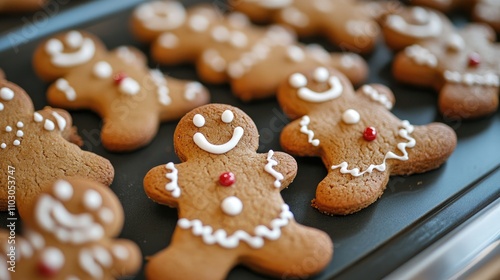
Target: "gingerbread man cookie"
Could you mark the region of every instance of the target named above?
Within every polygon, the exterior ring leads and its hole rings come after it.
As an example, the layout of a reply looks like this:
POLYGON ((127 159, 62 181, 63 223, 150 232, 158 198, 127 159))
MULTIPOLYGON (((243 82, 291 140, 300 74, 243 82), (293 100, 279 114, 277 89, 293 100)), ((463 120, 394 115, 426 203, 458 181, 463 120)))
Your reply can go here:
POLYGON ((278 100, 285 113, 295 120, 286 126, 282 132, 280 142, 285 151, 298 156, 320 156, 328 170, 328 175, 318 185, 312 205, 324 214, 339 215, 350 214, 360 210, 375 202, 382 194, 391 175, 405 175, 424 172, 441 166, 454 150, 457 140, 454 131, 444 124, 437 123, 421 126, 413 126, 407 121, 401 121, 389 111, 394 103, 394 97, 389 89, 381 85, 365 85, 355 92, 350 82, 336 70, 320 67, 309 73, 294 73, 283 83, 277 94, 278 100))
POLYGON ((155 60, 163 64, 176 64, 186 62, 194 62, 202 79, 212 83, 230 82, 233 91, 236 96, 246 101, 274 96, 281 80, 294 71, 324 65, 337 68, 349 77, 353 83, 358 83, 365 79, 368 71, 366 63, 360 56, 351 53, 339 54, 330 54, 318 45, 306 46, 298 43, 294 35, 289 31, 279 26, 265 27, 258 27, 250 23, 247 17, 239 13, 222 14, 212 6, 204 5, 192 7, 187 10, 179 2, 165 1, 155 1, 143 4, 136 9, 132 17, 133 32, 141 41, 152 42, 152 55, 155 60))
POLYGON ((45 41, 37 48, 34 58, 34 67, 39 76, 45 80, 50 81, 57 79, 49 88, 47 94, 49 103, 55 106, 71 109, 90 109, 102 116, 104 122, 101 134, 102 143, 109 150, 118 152, 131 151, 146 145, 153 139, 157 132, 160 122, 178 119, 191 109, 209 102, 209 95, 206 89, 198 82, 188 82, 166 77, 160 71, 148 69, 144 55, 132 47, 120 47, 111 52, 107 51, 103 45, 96 37, 81 31, 70 31, 55 36, 45 41))
POLYGON ((393 75, 400 81, 416 85, 434 87, 439 93, 438 102, 440 111, 445 117, 453 119, 470 119, 486 116, 496 111, 498 107, 500 79, 500 48, 498 44, 494 44, 495 38, 494 32, 486 26, 471 24, 461 29, 456 29, 452 27, 450 22, 441 14, 428 9, 414 7, 406 10, 401 13, 388 16, 384 28, 384 32, 389 45, 394 44, 406 48, 396 55, 393 64, 393 75), (419 18, 428 24, 413 24, 411 18, 419 18), (430 36, 418 36, 425 33, 430 36))
POLYGON ((296 176, 297 168, 295 160, 285 153, 269 151, 265 154, 257 154, 258 142, 258 131, 252 120, 242 111, 229 105, 211 104, 195 109, 182 118, 174 133, 174 148, 183 163, 179 164, 170 163, 156 167, 149 171, 144 180, 145 191, 152 200, 179 209, 179 219, 170 246, 149 259, 146 269, 147 279, 223 279, 236 264, 243 264, 256 271, 284 278, 309 276, 319 272, 329 263, 333 250, 332 243, 328 235, 318 230, 299 225, 279 192, 288 186, 296 176))
POLYGON ((475 21, 485 23, 489 25, 498 32, 500 32, 500 0, 414 0, 410 2, 414 5, 418 5, 425 6, 444 12, 450 12, 457 9, 461 9, 468 12, 471 12, 472 18, 475 21))
POLYGON ((326 36, 335 44, 344 49, 360 53, 367 53, 373 51, 380 33, 379 27, 376 21, 382 14, 390 2, 361 1, 359 0, 340 0, 335 1, 327 0, 277 0, 272 1, 264 0, 231 0, 231 6, 236 10, 242 12, 257 22, 274 22, 286 25, 294 30, 301 36, 308 36, 320 34, 326 36))
POLYGON ((128 240, 116 238, 123 226, 124 218, 123 210, 118 199, 110 189, 98 183, 85 179, 72 178, 67 180, 58 180, 46 186, 47 188, 33 202, 23 221, 23 237, 16 236, 14 244, 7 231, 0 232, 0 240, 2 253, 0 257, 0 279, 5 280, 46 279, 113 279, 123 276, 132 275, 138 271, 142 263, 140 250, 136 244, 128 240))
POLYGON ((71 117, 66 111, 47 107, 42 110, 35 112, 29 96, 18 86, 5 80, 0 80, 0 151, 1 157, 0 166, 4 172, 0 178, 2 189, 0 196, 0 211, 15 210, 13 206, 9 201, 14 201, 13 195, 19 211, 22 217, 26 207, 32 204, 44 184, 58 178, 77 176, 88 178, 110 186, 114 176, 114 168, 108 160, 89 152, 83 151, 75 144, 81 141, 72 125, 71 117))

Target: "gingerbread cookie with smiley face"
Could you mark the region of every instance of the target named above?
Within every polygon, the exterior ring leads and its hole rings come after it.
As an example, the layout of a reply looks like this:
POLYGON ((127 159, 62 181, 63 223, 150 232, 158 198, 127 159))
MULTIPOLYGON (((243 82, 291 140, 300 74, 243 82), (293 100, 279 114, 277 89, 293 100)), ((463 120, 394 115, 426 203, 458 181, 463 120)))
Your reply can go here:
POLYGON ((457 140, 454 131, 444 124, 436 123, 420 126, 413 126, 407 121, 401 121, 389 111, 394 103, 393 94, 387 87, 375 84, 365 85, 355 92, 350 82, 338 71, 320 67, 309 73, 294 73, 283 83, 278 92, 278 100, 285 113, 295 120, 284 128, 280 137, 281 144, 285 151, 298 156, 320 156, 328 170, 328 174, 317 186, 316 197, 313 201, 313 206, 323 213, 333 215, 344 215, 356 212, 372 204, 382 195, 390 176, 425 172, 437 168, 444 163, 454 150, 457 140))
POLYGON ((232 106, 220 104, 211 104, 195 109, 182 118, 174 133, 174 148, 182 163, 178 164, 170 163, 156 167, 149 171, 144 180, 144 188, 150 198, 158 203, 179 208, 179 219, 171 243, 168 247, 150 258, 146 268, 147 279, 223 279, 234 266, 242 264, 256 271, 279 277, 306 277, 320 272, 330 261, 333 249, 329 236, 323 232, 300 225, 294 219, 292 213, 281 197, 280 191, 288 186, 296 176, 297 168, 295 160, 285 153, 269 151, 266 155, 256 153, 258 146, 258 131, 252 120, 242 111, 232 106))
POLYGON ((154 59, 160 63, 170 65, 188 62, 196 64, 199 75, 204 80, 211 83, 229 82, 235 95, 239 98, 246 101, 271 97, 275 95, 276 90, 281 80, 294 71, 324 65, 337 68, 349 77, 353 83, 359 83, 367 77, 367 65, 361 57, 352 53, 338 54, 330 54, 318 45, 307 46, 298 43, 293 33, 281 27, 258 27, 250 23, 245 15, 238 13, 222 14, 212 6, 204 5, 192 7, 186 10, 180 3, 171 1, 154 1, 143 4, 136 9, 132 17, 132 31, 139 40, 152 43, 151 51, 154 59))
POLYGON ((329 38, 331 42, 339 46, 343 49, 359 53, 368 53, 374 50, 378 38, 380 34, 380 30, 376 21, 390 5, 395 5, 397 3, 373 1, 345 0, 336 1, 326 0, 277 0, 272 1, 264 0, 233 0, 229 2, 234 9, 247 15, 253 20, 262 23, 274 22, 285 25, 296 31, 300 36, 323 35, 329 38))
POLYGON ((471 119, 485 116, 496 112, 499 103, 500 71, 500 46, 494 43, 496 34, 486 26, 470 24, 460 29, 454 28, 449 21, 441 14, 431 10, 418 7, 405 9, 401 13, 388 16, 384 27, 384 31, 388 44, 406 48, 397 54, 393 63, 393 75, 400 81, 415 85, 433 87, 439 92, 438 102, 441 113, 446 117, 452 119, 471 119))
POLYGON ((74 178, 65 180, 58 180, 49 184, 46 188, 29 207, 28 213, 23 220, 23 237, 17 235, 14 243, 9 241, 13 240, 6 231, 0 232, 0 242, 3 253, 0 257, 0 279, 24 280, 32 279, 115 279, 119 277, 132 275, 137 272, 141 265, 141 254, 138 246, 129 240, 121 239, 115 239, 122 229, 124 220, 122 207, 118 199, 110 189, 91 180, 74 178), (10 264, 13 259, 14 267, 10 264))
POLYGON ((64 110, 47 107, 42 110, 35 112, 29 96, 18 86, 5 80, 0 80, 0 153, 1 157, 0 166, 5 173, 0 176, 0 184, 2 188, 0 196, 0 211, 10 210, 14 211, 13 206, 9 201, 15 201, 20 214, 24 216, 25 208, 32 204, 34 200, 41 190, 42 186, 55 179, 76 176, 87 178, 108 185, 114 180, 114 168, 108 160, 89 152, 83 151, 75 144, 81 141, 72 125, 71 116, 64 110))
POLYGON ((80 31, 71 31, 56 35, 45 41, 37 48, 34 58, 34 67, 39 76, 45 80, 50 81, 57 79, 47 92, 47 98, 51 105, 71 109, 90 109, 102 116, 104 122, 101 133, 101 139, 104 146, 109 150, 117 152, 131 151, 147 145, 156 135, 160 122, 170 121, 178 119, 191 109, 209 102, 209 95, 206 89, 198 82, 183 81, 164 76, 160 71, 148 69, 144 55, 132 47, 120 47, 109 53, 98 38, 88 33, 80 31))

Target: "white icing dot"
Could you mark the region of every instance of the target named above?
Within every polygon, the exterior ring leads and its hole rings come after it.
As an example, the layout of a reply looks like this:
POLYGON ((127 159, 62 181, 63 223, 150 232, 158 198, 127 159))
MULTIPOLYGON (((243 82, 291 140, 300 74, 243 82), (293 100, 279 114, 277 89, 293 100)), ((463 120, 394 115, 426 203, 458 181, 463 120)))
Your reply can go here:
POLYGON ((77 31, 70 31, 66 36, 66 43, 72 48, 77 48, 81 46, 83 41, 83 37, 81 33, 77 31))
POLYGON ((138 82, 132 78, 128 77, 126 77, 121 81, 119 86, 120 90, 123 94, 130 95, 136 95, 140 90, 140 86, 138 82))
POLYGON ((14 93, 11 89, 6 87, 2 87, 0 90, 0 96, 3 100, 8 101, 13 99, 14 97, 14 93))
POLYGON ((224 123, 231 123, 233 121, 234 117, 234 116, 233 112, 229 110, 225 110, 223 113, 221 118, 224 123))
POLYGON ((37 112, 35 112, 34 115, 34 121, 39 123, 40 122, 44 121, 43 120, 43 116, 37 112))
POLYGON ((304 51, 298 46, 296 46, 292 45, 287 48, 287 54, 288 58, 294 62, 302 62, 305 56, 304 51))
POLYGON ((46 52, 51 55, 55 55, 60 53, 63 51, 64 47, 61 41, 53 38, 53 39, 48 40, 46 44, 45 49, 46 52))
POLYGON ((297 88, 305 87, 307 84, 307 79, 303 74, 299 73, 294 73, 296 74, 291 75, 289 79, 289 82, 292 87, 297 88))
POLYGON ((165 33, 163 33, 159 38, 159 43, 164 47, 168 49, 172 49, 176 47, 177 46, 179 42, 179 38, 174 34, 169 32, 165 33))
POLYGON ((319 67, 317 68, 316 68, 313 74, 313 77, 316 82, 321 83, 326 82, 328 79, 330 75, 328 70, 324 67, 319 67))
POLYGON ((65 260, 64 254, 58 249, 54 247, 47 247, 42 251, 40 260, 42 261, 45 266, 52 270, 57 271, 63 267, 65 260))
POLYGON ((190 17, 189 22, 189 26, 193 31, 197 32, 201 32, 205 31, 208 27, 210 23, 210 22, 207 17, 206 17, 202 15, 194 15, 190 17))
POLYGON ((52 131, 54 130, 55 126, 54 122, 51 122, 53 121, 47 119, 46 121, 45 119, 44 128, 45 130, 52 131))
POLYGON ((198 127, 203 127, 205 124, 205 119, 202 115, 198 114, 196 114, 193 118, 193 124, 198 127))
POLYGON ((355 62, 353 56, 348 54, 342 56, 340 62, 343 68, 349 68, 353 67, 355 62))
POLYGON ((22 130, 18 130, 16 133, 16 136, 19 137, 23 137, 24 135, 23 131, 22 130))
POLYGON ((119 259, 125 260, 128 259, 129 255, 127 248, 121 245, 115 245, 112 247, 112 251, 113 255, 119 259))
POLYGON ((4 107, 3 103, 0 103, 0 111, 3 111, 4 107))
POLYGON ((248 40, 247 36, 242 32, 238 31, 236 31, 231 34, 230 42, 234 47, 241 48, 247 46, 248 40))
POLYGON ((5 129, 6 132, 11 132, 12 131, 12 127, 10 126, 6 126, 5 129))
POLYGON ((355 110, 351 109, 349 109, 345 111, 342 116, 342 120, 347 124, 355 124, 359 122, 360 121, 360 117, 359 113, 355 110))
POLYGON ((67 201, 72 198, 73 194, 73 189, 72 185, 68 182, 63 180, 58 180, 54 185, 54 193, 57 197, 59 199, 63 201, 67 201))
POLYGON ((104 208, 99 211, 99 216, 102 221, 108 224, 112 222, 114 218, 114 215, 112 211, 108 208, 104 208))
POLYGON ((93 72, 95 76, 102 79, 111 77, 113 69, 109 63, 105 61, 99 61, 94 65, 93 72))
POLYGON ((458 34, 455 33, 451 35, 450 36, 447 41, 447 45, 450 50, 455 51, 460 51, 465 47, 465 43, 462 37, 458 34))
POLYGON ((24 123, 20 121, 19 122, 18 121, 16 125, 18 128, 22 128, 24 125, 24 123))
POLYGON ((92 190, 87 190, 84 195, 84 205, 90 210, 95 210, 102 206, 102 198, 98 191, 92 190))
POLYGON ((239 215, 242 211, 243 209, 243 205, 242 201, 238 198, 234 196, 231 196, 224 199, 221 204, 221 207, 224 213, 228 215, 233 216, 239 215))
POLYGON ((13 141, 13 145, 15 146, 19 146, 20 145, 20 141, 16 139, 16 140, 13 141))
POLYGON ((213 39, 218 42, 224 42, 228 40, 230 36, 230 32, 229 31, 226 27, 222 26, 217 26, 212 29, 212 33, 211 34, 213 39))
POLYGON ((245 68, 243 64, 239 62, 232 62, 228 67, 228 74, 231 78, 236 79, 241 77, 246 73, 245 68))
POLYGON ((5 149, 7 145, 5 143, 1 143, 3 144, 0 144, 0 148, 5 149))

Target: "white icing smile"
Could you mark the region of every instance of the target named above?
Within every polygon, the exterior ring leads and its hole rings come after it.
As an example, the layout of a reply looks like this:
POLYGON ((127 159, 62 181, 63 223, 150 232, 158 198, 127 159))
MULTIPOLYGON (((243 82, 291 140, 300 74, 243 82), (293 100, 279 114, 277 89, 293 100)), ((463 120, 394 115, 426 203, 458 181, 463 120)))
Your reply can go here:
POLYGON ((91 38, 84 38, 80 32, 76 31, 71 31, 65 36, 65 41, 71 48, 77 50, 70 53, 64 52, 64 46, 62 42, 58 39, 53 38, 49 40, 46 44, 45 49, 47 53, 51 56, 51 63, 56 66, 61 67, 71 67, 83 64, 89 61, 94 56, 95 52, 95 45, 91 38))
POLYGON ((388 26, 394 30, 417 38, 430 37, 434 37, 438 36, 441 32, 443 27, 441 20, 437 14, 419 7, 415 7, 417 8, 413 8, 413 16, 417 24, 412 24, 407 22, 404 18, 399 15, 391 15, 387 18, 387 22, 388 26))
MULTIPOLYGON (((243 128, 238 126, 234 129, 232 138, 227 142, 223 144, 216 145, 211 143, 206 139, 205 135, 199 132, 195 133, 193 137, 193 140, 197 146, 203 150, 213 154, 223 154, 231 150, 238 144, 242 137, 244 132, 243 128)), ((224 123, 230 123, 234 120, 234 116, 233 111, 227 110, 223 112, 221 118, 224 123)), ((193 119, 193 124, 198 127, 203 127, 205 124, 205 120, 203 116, 199 114, 196 114, 193 119)))
POLYGON ((289 82, 291 86, 298 89, 297 95, 303 100, 310 102, 316 103, 320 103, 335 99, 341 95, 343 91, 343 87, 338 77, 334 76, 331 76, 326 68, 321 67, 316 69, 313 75, 313 79, 317 82, 326 82, 330 85, 330 89, 322 92, 316 92, 306 87, 308 82, 306 77, 302 74, 298 73, 293 74, 289 79, 289 82))
POLYGON ((186 18, 186 12, 184 8, 181 3, 175 2, 163 2, 157 1, 151 3, 143 4, 136 10, 135 15, 138 19, 142 21, 146 28, 157 31, 171 30, 179 27, 185 22, 186 18))

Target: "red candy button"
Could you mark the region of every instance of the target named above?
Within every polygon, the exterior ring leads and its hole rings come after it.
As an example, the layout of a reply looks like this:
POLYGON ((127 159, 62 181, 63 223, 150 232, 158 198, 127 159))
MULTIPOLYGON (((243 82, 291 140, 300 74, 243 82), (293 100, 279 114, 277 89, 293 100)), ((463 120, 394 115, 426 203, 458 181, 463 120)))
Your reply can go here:
POLYGON ((468 62, 470 67, 474 67, 479 65, 481 61, 481 57, 478 53, 474 52, 469 54, 469 60, 468 62))
POLYGON ((363 135, 364 139, 367 141, 372 141, 376 139, 377 133, 375 128, 373 127, 367 127, 364 132, 363 135))
POLYGON ((222 186, 226 186, 226 187, 230 186, 235 183, 235 175, 231 172, 225 172, 221 174, 219 178, 219 182, 222 186))
POLYGON ((115 84, 119 84, 128 76, 125 73, 121 72, 117 73, 117 74, 113 76, 113 80, 115 81, 115 84))
POLYGON ((44 277, 51 277, 55 276, 58 272, 58 271, 50 267, 43 262, 39 262, 37 265, 37 269, 40 275, 41 275, 44 277))

